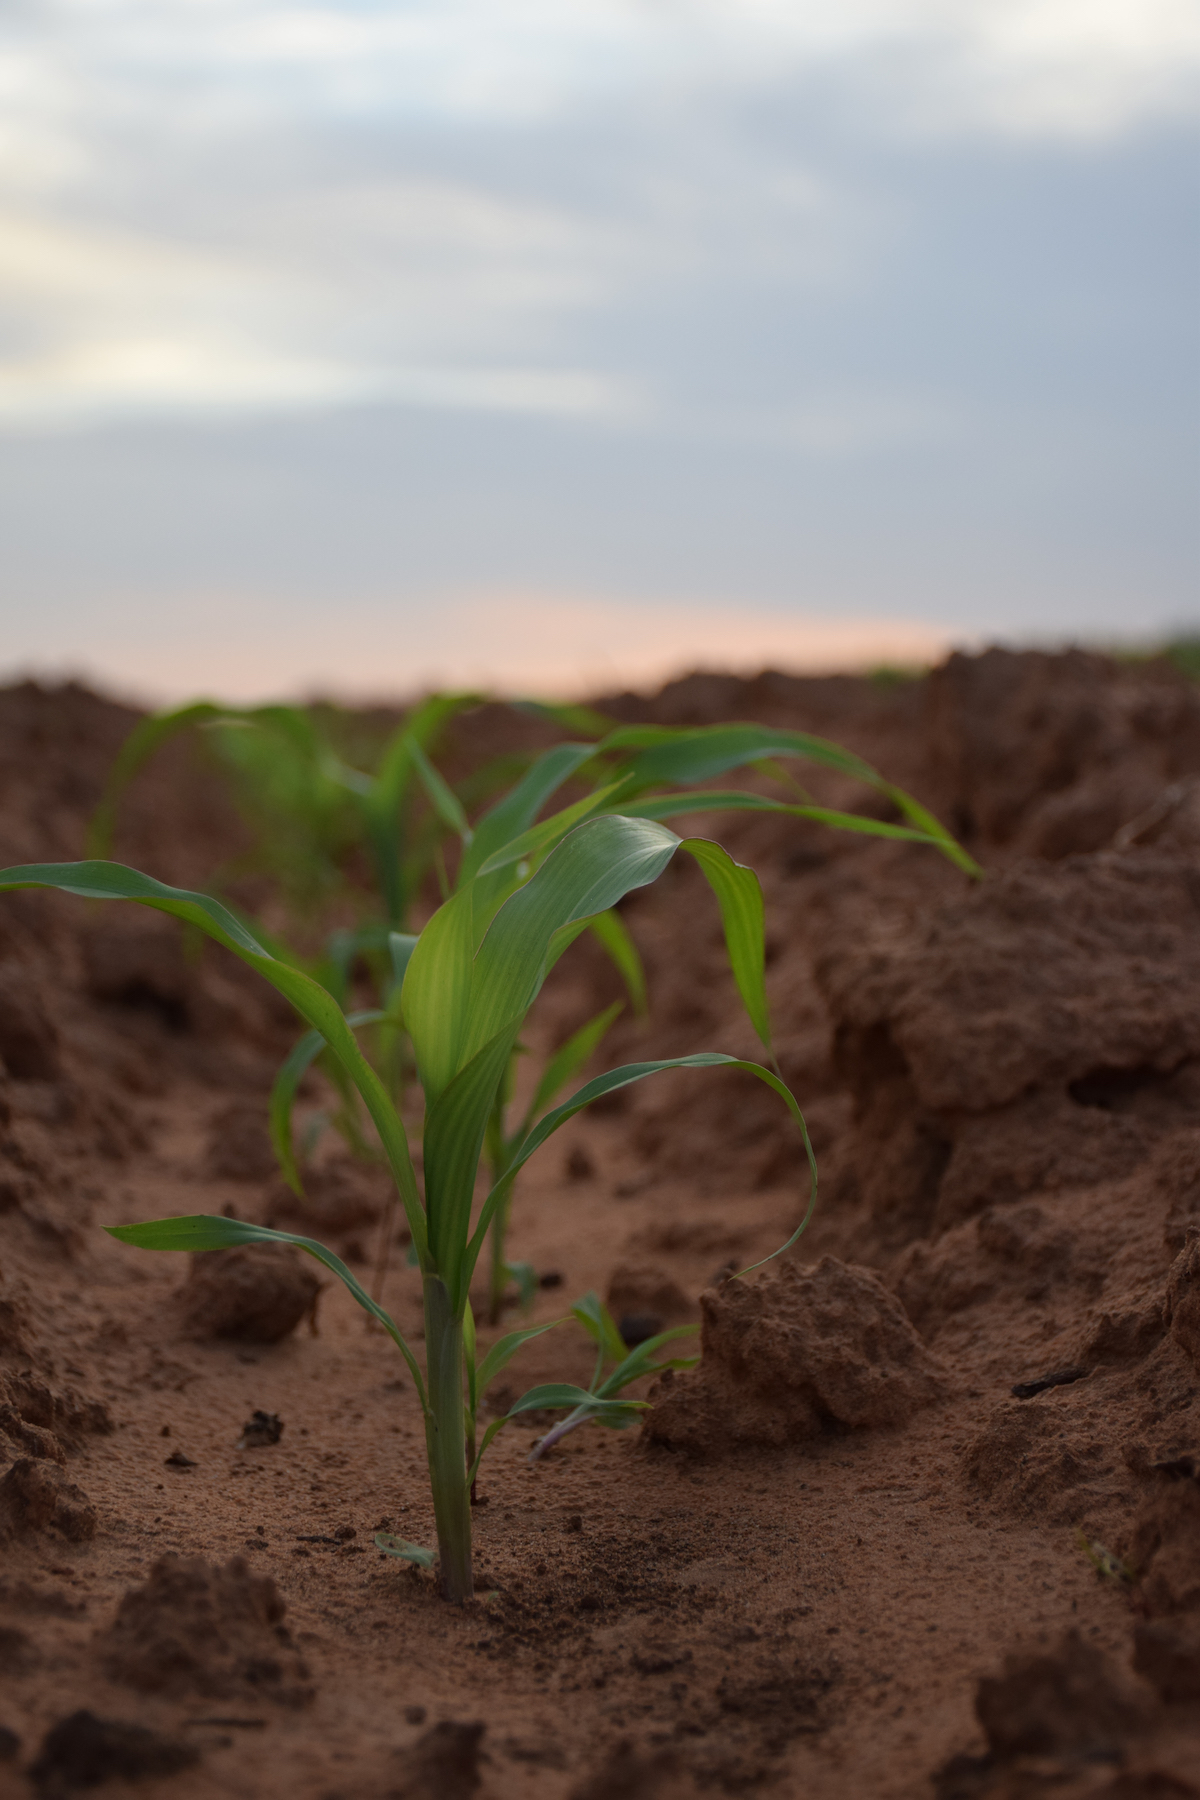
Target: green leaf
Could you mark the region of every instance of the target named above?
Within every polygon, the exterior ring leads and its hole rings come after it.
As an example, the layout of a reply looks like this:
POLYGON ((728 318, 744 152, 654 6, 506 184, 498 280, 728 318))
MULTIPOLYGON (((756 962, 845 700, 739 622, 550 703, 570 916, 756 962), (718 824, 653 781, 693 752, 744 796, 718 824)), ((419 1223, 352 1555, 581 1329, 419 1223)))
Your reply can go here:
POLYGON ((613 728, 613 720, 595 710, 582 705, 555 703, 526 699, 511 702, 513 709, 533 717, 544 718, 560 725, 563 729, 594 738, 601 738, 613 728))
POLYGON ((478 877, 485 877, 528 861, 535 860, 564 838, 570 830, 591 815, 601 813, 609 801, 618 793, 620 784, 614 784, 609 788, 598 790, 530 828, 492 853, 478 870, 478 877))
POLYGON ((488 1118, 521 1022, 515 1019, 471 1059, 442 1092, 427 1115, 424 1134, 424 1169, 431 1263, 446 1283, 456 1313, 465 1300, 470 1277, 463 1278, 462 1254, 468 1237, 475 1181, 488 1118))
POLYGON ((511 1360, 513 1356, 524 1344, 563 1323, 562 1318, 508 1333, 493 1345, 478 1368, 477 1379, 477 1391, 480 1398, 485 1394, 488 1386, 511 1360))
POLYGON ((414 742, 411 747, 411 754, 420 781, 435 812, 447 829, 460 837, 466 845, 470 843, 472 835, 468 819, 460 801, 418 744, 414 742))
MULTIPOLYGON (((290 1188, 299 1197, 303 1197, 303 1189, 294 1149, 292 1126, 293 1109, 300 1084, 311 1065, 327 1046, 323 1033, 311 1031, 298 1041, 279 1070, 271 1091, 269 1106, 269 1132, 282 1175, 290 1188)), ((383 1020, 386 1015, 378 1011, 364 1011, 347 1016, 346 1022, 352 1029, 383 1020)))
POLYGON ((718 900, 732 971, 745 1008, 764 1047, 770 1052, 771 1034, 764 976, 765 933, 762 890, 755 872, 733 860, 722 847, 706 839, 686 839, 680 847, 696 860, 718 900))
POLYGON ((539 1280, 536 1268, 529 1261, 518 1261, 505 1264, 509 1276, 517 1288, 520 1307, 526 1312, 531 1308, 539 1290, 539 1280))
POLYGON ((808 1161, 811 1185, 808 1205, 799 1225, 784 1244, 762 1262, 770 1261, 794 1245, 810 1220, 817 1196, 817 1166, 804 1118, 793 1095, 779 1076, 762 1065, 714 1052, 625 1066, 609 1071, 586 1084, 566 1103, 543 1117, 524 1140, 504 1174, 487 1196, 463 1262, 468 1282, 492 1219, 503 1198, 505 1184, 560 1126, 596 1099, 655 1074, 677 1068, 732 1068, 749 1073, 777 1092, 784 1101, 799 1130, 808 1161))
POLYGON ((401 819, 411 778, 421 756, 429 766, 426 752, 440 730, 455 713, 477 703, 481 696, 465 693, 433 695, 413 709, 386 745, 378 769, 362 801, 363 820, 375 861, 388 920, 395 925, 403 920, 408 897, 401 846, 401 819))
POLYGON ((603 947, 624 981, 636 1014, 645 1018, 647 1011, 645 977, 640 955, 619 913, 610 909, 589 921, 589 927, 603 947))
POLYGON ((187 921, 224 945, 267 979, 323 1037, 363 1098, 378 1133, 403 1202, 409 1227, 422 1254, 428 1237, 404 1128, 378 1076, 363 1056, 341 1010, 326 989, 302 971, 271 956, 233 914, 207 895, 170 887, 123 865, 98 860, 69 864, 27 865, 0 871, 0 889, 46 887, 88 898, 133 900, 187 921))
POLYGON ((595 753, 593 745, 560 744, 540 755, 519 783, 485 812, 476 824, 474 836, 461 861, 456 886, 460 888, 476 877, 487 860, 529 829, 545 801, 595 753))
POLYGON ((510 1421, 525 1412, 547 1410, 578 1409, 584 1417, 620 1429, 635 1422, 640 1413, 648 1410, 648 1403, 602 1398, 573 1384, 555 1383, 532 1388, 510 1408, 505 1418, 510 1421))
POLYGON ((294 1149, 292 1126, 292 1114, 299 1086, 312 1063, 326 1046, 324 1036, 319 1031, 309 1031, 294 1047, 279 1070, 271 1091, 269 1107, 269 1132, 281 1173, 289 1188, 299 1197, 303 1197, 303 1187, 294 1149))
POLYGON ((363 1310, 380 1322, 399 1348, 413 1376, 423 1409, 427 1406, 425 1385, 421 1370, 392 1317, 366 1291, 343 1262, 317 1240, 238 1220, 208 1215, 192 1215, 103 1228, 116 1240, 140 1248, 160 1251, 197 1253, 263 1243, 290 1245, 313 1257, 340 1279, 363 1310))
POLYGON ((437 1560, 433 1551, 386 1533, 380 1532, 375 1534, 373 1541, 377 1549, 393 1557, 407 1561, 427 1570, 432 1568, 437 1560))
POLYGON ((649 1374, 655 1374, 666 1368, 694 1366, 699 1358, 679 1358, 656 1364, 651 1360, 656 1351, 668 1343, 699 1332, 699 1324, 686 1324, 656 1334, 622 1356, 616 1367, 596 1390, 598 1397, 613 1397, 633 1382, 649 1374))
POLYGON ((473 895, 469 886, 440 907, 421 933, 407 966, 401 998, 403 1017, 411 1039, 428 1105, 433 1105, 461 1067, 460 1048, 465 1031, 473 979, 473 895))
MULTIPOLYGON (((388 936, 388 947, 392 970, 392 991, 398 999, 409 962, 415 949, 418 939, 418 935, 389 931, 388 936)), ((391 994, 389 994, 389 1011, 390 1007, 391 994)))
POLYGON ((837 744, 812 735, 746 723, 672 731, 668 728, 624 727, 610 734, 599 749, 637 749, 625 768, 630 788, 641 790, 667 782, 683 786, 706 781, 736 767, 749 766, 765 757, 792 757, 833 768, 868 785, 889 799, 907 820, 958 867, 976 877, 982 870, 930 811, 903 790, 890 783, 869 764, 837 744))
MULTIPOLYGON (((941 837, 914 826, 904 826, 862 815, 814 805, 778 801, 762 795, 736 790, 702 790, 668 795, 652 795, 623 802, 621 809, 626 816, 664 820, 689 814, 723 811, 752 811, 778 814, 811 820, 831 827, 861 834, 928 845, 946 854, 946 847, 941 837)), ((977 867, 964 851, 960 854, 967 860, 958 862, 968 873, 977 872, 977 867)))
POLYGON ((571 1313, 583 1327, 608 1357, 619 1363, 627 1356, 627 1350, 614 1319, 595 1291, 590 1291, 571 1307, 571 1313))
POLYGON ((118 806, 125 788, 158 747, 182 730, 226 716, 229 710, 209 701, 197 701, 180 708, 166 710, 140 720, 123 743, 108 774, 100 801, 88 826, 87 845, 90 856, 95 859, 103 858, 111 848, 118 806))
POLYGON ((602 1011, 573 1034, 547 1062, 530 1104, 523 1129, 527 1130, 532 1122, 587 1062, 617 1016, 623 1009, 624 1002, 616 1001, 602 1011))
POLYGON ((631 779, 644 786, 670 782, 681 786, 705 780, 771 755, 795 757, 832 768, 875 786, 882 779, 866 761, 832 742, 809 734, 767 727, 753 723, 732 723, 684 729, 635 727, 618 728, 603 741, 602 750, 631 749, 636 751, 627 764, 631 779))
POLYGON ((466 1034, 459 1053, 460 1061, 469 1058, 512 1019, 523 1019, 539 990, 552 937, 559 929, 607 910, 631 890, 656 880, 680 842, 674 833, 655 823, 605 816, 580 823, 560 842, 531 879, 505 902, 490 925, 475 958, 466 1034))

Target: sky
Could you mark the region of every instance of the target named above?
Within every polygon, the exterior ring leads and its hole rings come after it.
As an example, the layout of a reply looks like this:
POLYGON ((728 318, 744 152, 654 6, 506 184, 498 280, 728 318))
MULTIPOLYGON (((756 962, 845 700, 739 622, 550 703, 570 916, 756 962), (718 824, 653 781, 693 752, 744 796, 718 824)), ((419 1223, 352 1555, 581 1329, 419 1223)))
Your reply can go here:
POLYGON ((1200 414, 1199 6, 1170 0, 548 0, 2 0, 0 26, 0 673, 80 674, 139 697, 392 694, 447 681, 547 692, 648 682, 693 666, 824 668, 934 658, 956 643, 1140 640, 1198 625, 1200 414))

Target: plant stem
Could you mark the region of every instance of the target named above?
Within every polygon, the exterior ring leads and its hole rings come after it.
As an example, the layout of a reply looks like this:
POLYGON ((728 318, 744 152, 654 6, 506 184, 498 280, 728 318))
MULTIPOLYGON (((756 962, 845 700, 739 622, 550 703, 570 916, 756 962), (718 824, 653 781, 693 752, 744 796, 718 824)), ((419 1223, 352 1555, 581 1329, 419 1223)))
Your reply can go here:
POLYGON ((515 1176, 508 1176, 490 1227, 490 1269, 488 1319, 490 1325, 500 1324, 509 1275, 506 1252, 508 1227, 515 1176))
POLYGON ((453 1312, 447 1287, 437 1275, 427 1275, 424 1282, 427 1382, 429 1409, 426 1425, 428 1459, 437 1530, 443 1595, 449 1601, 460 1602, 473 1598, 470 1507, 467 1480, 463 1370, 463 1323, 453 1312))

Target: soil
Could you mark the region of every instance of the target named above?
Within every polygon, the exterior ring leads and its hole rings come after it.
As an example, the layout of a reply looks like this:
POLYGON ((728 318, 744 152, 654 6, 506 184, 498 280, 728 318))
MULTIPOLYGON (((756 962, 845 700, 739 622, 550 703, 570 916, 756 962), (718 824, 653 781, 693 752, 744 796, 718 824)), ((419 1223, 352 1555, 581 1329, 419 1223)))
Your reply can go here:
MULTIPOLYGON (((376 1551, 375 1531, 433 1540, 419 1415, 403 1363, 342 1291, 288 1253, 185 1260, 121 1247, 101 1224, 211 1211, 311 1228, 366 1274, 387 1195, 379 1175, 322 1144, 306 1211, 273 1174, 261 1126, 271 1076, 298 1033, 287 1009, 244 967, 152 914, 26 891, 0 901, 0 1795, 262 1796, 264 1800, 665 1800, 753 1792, 811 1800, 1162 1800, 1200 1794, 1200 693, 1163 664, 990 651, 910 680, 691 677, 654 696, 600 699, 620 719, 681 723, 748 717, 818 732, 856 749, 945 817, 987 870, 976 885, 926 850, 760 815, 697 821, 761 874, 779 1063, 811 1122, 822 1186, 810 1229, 780 1262, 729 1283, 791 1234, 807 1202, 806 1162, 775 1096, 727 1070, 659 1077, 574 1120, 526 1169, 515 1197, 512 1251, 542 1273, 534 1316, 551 1320, 588 1288, 608 1296, 632 1338, 684 1319, 702 1323, 701 1365, 660 1378, 642 1429, 578 1431, 531 1465, 532 1424, 501 1433, 485 1462, 475 1514, 479 1599, 451 1609, 430 1576, 376 1551)), ((107 767, 136 715, 97 694, 25 684, 0 693, 0 864, 76 858, 107 767)), ((649 971, 651 1022, 622 1018, 602 1051, 607 1063, 713 1048, 753 1056, 704 882, 683 859, 623 910, 649 971)), ((123 807, 114 854, 172 883, 223 886, 274 928, 288 923, 264 877, 242 874, 248 834, 200 742, 176 741, 136 780, 123 807)), ((582 939, 548 983, 527 1038, 544 1051, 620 991, 602 954, 582 939)), ((451 772, 552 741, 546 724, 483 706, 456 725, 451 772)), ((590 1343, 571 1325, 537 1339, 505 1373, 510 1389, 590 1375, 590 1343)), ((397 1241, 388 1294, 403 1327, 420 1337, 419 1291, 397 1241)), ((823 803, 872 809, 883 803, 840 776, 801 776, 823 803)), ((303 1116, 330 1100, 310 1078, 303 1116)))

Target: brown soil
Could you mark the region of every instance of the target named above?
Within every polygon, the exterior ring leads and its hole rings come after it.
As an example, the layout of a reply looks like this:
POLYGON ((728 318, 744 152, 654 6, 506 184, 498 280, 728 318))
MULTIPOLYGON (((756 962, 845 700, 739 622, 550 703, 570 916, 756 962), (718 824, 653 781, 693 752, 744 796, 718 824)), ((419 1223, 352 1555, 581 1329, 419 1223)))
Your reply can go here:
MULTIPOLYGON (((769 1253, 793 1230, 806 1196, 803 1157, 772 1095, 726 1071, 660 1077, 575 1120, 529 1167, 516 1196, 513 1249, 546 1275, 538 1318, 594 1287, 636 1328, 703 1319, 703 1364, 662 1381, 641 1432, 580 1431, 530 1466, 531 1428, 502 1433, 485 1464, 475 1518, 481 1599, 452 1610, 425 1576, 375 1551, 376 1529, 432 1541, 420 1421, 403 1364, 342 1292, 287 1256, 235 1253, 228 1266, 136 1253, 101 1235, 101 1223, 222 1209, 318 1233, 360 1266, 370 1257, 386 1193, 372 1172, 329 1154, 303 1205, 281 1187, 265 1154, 260 1112, 273 1070, 296 1034, 286 1009, 242 966, 141 912, 22 892, 0 903, 0 1796, 123 1794, 311 1800, 665 1800, 756 1791, 807 1800, 1166 1800, 1200 1793, 1200 694, 1163 666, 991 651, 910 683, 704 677, 603 703, 623 718, 678 723, 749 717, 814 730, 856 748, 945 816, 989 871, 977 887, 925 851, 766 817, 700 821, 761 873, 779 1060, 811 1122, 823 1187, 811 1229, 782 1263, 730 1286, 728 1272, 769 1253)), ((0 694, 0 863, 72 858, 131 713, 81 689, 25 685, 0 694)), ((611 1062, 711 1048, 752 1055, 703 881, 683 862, 624 909, 648 965, 653 1021, 622 1020, 604 1050, 611 1062)), ((245 852, 245 831, 198 746, 177 742, 135 783, 115 853, 166 880, 201 886, 245 852)), ((546 1048, 618 991, 607 963, 581 941, 547 986, 529 1041, 546 1048)), ((459 724, 453 766, 548 741, 543 726, 485 707, 459 724)), ((505 1380, 587 1379, 591 1346, 572 1326, 535 1341, 505 1380)), ((419 1294, 398 1244, 389 1294, 404 1327, 420 1335, 419 1294)), ((833 805, 879 804, 844 779, 813 775, 810 790, 833 805)), ((281 923, 269 890, 246 879, 238 898, 281 923)))

